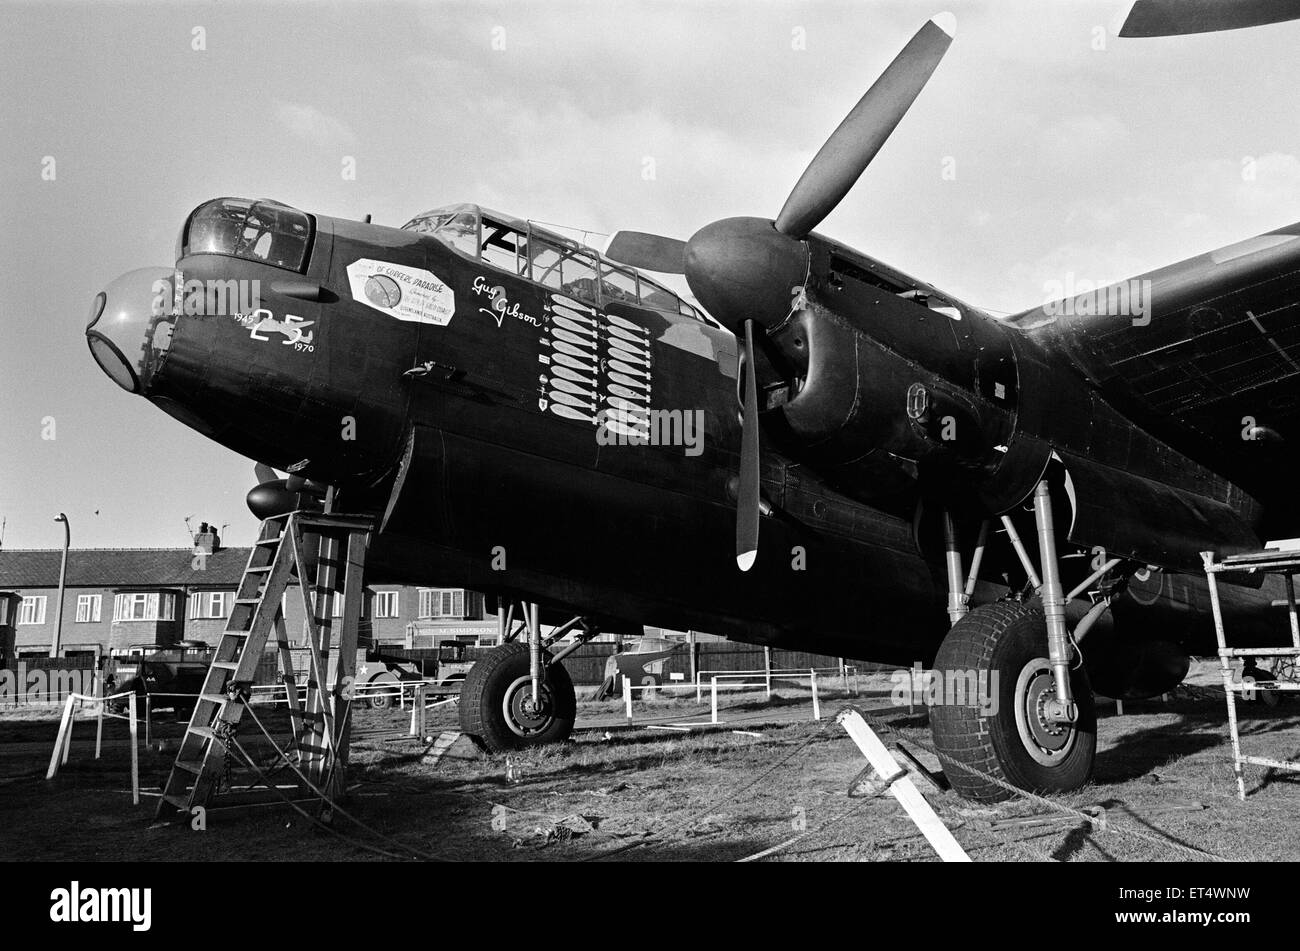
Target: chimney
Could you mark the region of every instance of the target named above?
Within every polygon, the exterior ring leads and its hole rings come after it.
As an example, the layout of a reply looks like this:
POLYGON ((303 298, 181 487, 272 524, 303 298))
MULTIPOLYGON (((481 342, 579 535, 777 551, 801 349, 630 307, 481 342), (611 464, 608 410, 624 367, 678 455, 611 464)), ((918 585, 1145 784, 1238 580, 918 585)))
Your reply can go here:
POLYGON ((202 522, 198 532, 194 537, 194 543, 195 551, 210 555, 220 548, 220 541, 217 529, 206 522, 202 522))

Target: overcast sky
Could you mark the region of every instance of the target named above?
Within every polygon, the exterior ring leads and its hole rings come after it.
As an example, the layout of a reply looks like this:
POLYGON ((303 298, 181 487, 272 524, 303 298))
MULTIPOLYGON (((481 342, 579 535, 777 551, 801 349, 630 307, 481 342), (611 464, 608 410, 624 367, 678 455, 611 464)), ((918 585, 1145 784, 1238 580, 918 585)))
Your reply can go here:
POLYGON ((185 545, 185 517, 229 524, 228 543, 248 544, 256 526, 243 503, 253 466, 111 384, 91 360, 82 331, 93 294, 126 269, 171 263, 177 231, 193 206, 219 195, 273 198, 309 211, 399 225, 423 209, 470 200, 520 216, 604 232, 626 227, 686 237, 707 221, 739 213, 773 217, 819 144, 920 25, 946 6, 958 15, 957 39, 915 107, 857 186, 820 230, 985 308, 1007 313, 1042 303, 1050 282, 1121 279, 1300 219, 1300 22, 1216 35, 1150 40, 1115 38, 1125 2, 686 2, 514 3, 0 4, 5 24, 0 36, 0 143, 4 212, 0 228, 0 518, 7 519, 3 547, 58 547, 63 537, 53 515, 68 512, 75 547, 185 545), (346 156, 355 159, 355 181, 340 174, 346 156))

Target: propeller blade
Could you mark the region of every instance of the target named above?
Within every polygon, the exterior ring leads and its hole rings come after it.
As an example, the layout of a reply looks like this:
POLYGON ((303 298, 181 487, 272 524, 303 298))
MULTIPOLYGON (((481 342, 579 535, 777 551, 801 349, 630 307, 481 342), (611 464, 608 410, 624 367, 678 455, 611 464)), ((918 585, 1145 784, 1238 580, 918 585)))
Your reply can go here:
POLYGON ((754 358, 753 319, 746 319, 744 323, 743 355, 745 378, 744 403, 740 466, 737 489, 736 558, 740 571, 749 571, 757 558, 760 512, 760 453, 756 364, 754 358))
POLYGON ((277 480, 281 477, 270 467, 260 462, 255 464, 255 476, 260 484, 277 480))
POLYGON ((795 238, 803 238, 831 212, 852 187, 904 116, 929 79, 951 43, 956 31, 956 19, 951 13, 942 13, 927 21, 886 69, 827 140, 796 184, 775 222, 778 231, 795 238))
POLYGON ((1300 0, 1135 0, 1119 32, 1120 37, 1158 37, 1224 31, 1300 19, 1300 0))
POLYGON ((684 274, 685 241, 647 233, 620 230, 613 235, 605 252, 606 259, 634 267, 663 273, 684 274))

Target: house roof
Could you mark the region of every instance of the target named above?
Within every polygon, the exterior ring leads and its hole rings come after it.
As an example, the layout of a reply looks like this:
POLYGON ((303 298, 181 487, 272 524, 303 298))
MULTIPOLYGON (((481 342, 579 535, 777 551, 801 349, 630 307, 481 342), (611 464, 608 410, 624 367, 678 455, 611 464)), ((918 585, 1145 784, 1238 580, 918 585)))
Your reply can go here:
MULTIPOLYGON (((117 549, 73 549, 68 552, 66 587, 150 588, 186 586, 231 586, 237 584, 247 563, 250 548, 219 549, 206 557, 203 570, 196 570, 193 564, 196 551, 187 548, 117 549)), ((58 587, 62 549, 40 549, 36 550, 0 550, 0 588, 58 587)))

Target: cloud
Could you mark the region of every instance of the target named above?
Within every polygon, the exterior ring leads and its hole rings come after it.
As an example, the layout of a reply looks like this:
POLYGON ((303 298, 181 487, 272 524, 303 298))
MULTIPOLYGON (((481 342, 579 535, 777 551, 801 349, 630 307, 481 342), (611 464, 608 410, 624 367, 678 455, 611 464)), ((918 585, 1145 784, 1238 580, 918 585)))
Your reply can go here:
POLYGON ((352 145, 357 139, 351 127, 341 120, 322 112, 314 106, 277 99, 275 103, 276 118, 293 136, 310 141, 319 146, 334 148, 352 145))
POLYGON ((1064 117, 1045 126, 1039 138, 1040 144, 1046 158, 1058 164, 1076 163, 1083 164, 1091 161, 1099 154, 1110 154, 1123 145, 1129 137, 1128 129, 1123 122, 1113 115, 1105 114, 1083 114, 1064 117))

